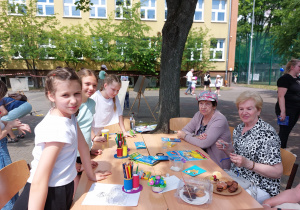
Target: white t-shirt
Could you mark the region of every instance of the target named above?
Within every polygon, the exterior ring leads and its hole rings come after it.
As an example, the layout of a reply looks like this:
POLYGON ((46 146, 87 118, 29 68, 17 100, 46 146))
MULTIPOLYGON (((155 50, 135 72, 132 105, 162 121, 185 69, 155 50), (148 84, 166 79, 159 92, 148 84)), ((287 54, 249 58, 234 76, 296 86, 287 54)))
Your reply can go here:
POLYGON ((115 97, 116 109, 116 111, 114 111, 114 103, 112 98, 107 99, 103 97, 100 91, 98 89, 91 97, 96 103, 96 104, 95 108, 96 112, 94 116, 94 120, 92 124, 92 128, 95 134, 99 132, 99 128, 100 129, 106 126, 114 124, 119 123, 119 116, 123 115, 122 111, 118 97, 118 96, 115 97))
POLYGON ((34 175, 36 170, 44 148, 46 142, 60 142, 65 143, 58 156, 54 165, 52 173, 51 173, 48 185, 50 187, 54 187, 66 185, 73 181, 77 174, 75 166, 77 154, 77 123, 75 115, 72 115, 71 119, 65 117, 55 116, 50 114, 51 110, 50 110, 45 117, 35 128, 35 146, 33 150, 32 154, 34 158, 31 164, 32 168, 30 172, 30 176, 28 180, 29 183, 32 183, 34 175))
POLYGON ((196 86, 196 82, 197 81, 193 80, 191 86, 191 87, 195 88, 196 86))
POLYGON ((189 82, 193 81, 192 80, 193 74, 190 70, 186 75, 188 83, 189 82))
POLYGON ((222 82, 221 79, 216 79, 215 86, 217 87, 221 87, 222 86, 222 82))

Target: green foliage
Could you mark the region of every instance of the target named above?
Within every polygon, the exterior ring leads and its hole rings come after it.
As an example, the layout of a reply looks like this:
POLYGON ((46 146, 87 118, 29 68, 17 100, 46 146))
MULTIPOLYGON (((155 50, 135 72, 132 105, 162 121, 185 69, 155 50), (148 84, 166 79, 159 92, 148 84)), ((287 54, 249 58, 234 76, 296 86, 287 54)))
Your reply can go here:
POLYGON ((274 44, 279 54, 283 56, 287 59, 291 59, 292 57, 296 58, 300 58, 300 18, 299 20, 300 12, 300 0, 282 0, 282 8, 277 12, 282 18, 282 24, 274 27, 274 44))
POLYGON ((91 37, 86 35, 85 33, 85 29, 82 25, 78 24, 79 25, 72 25, 68 27, 63 27, 59 30, 61 31, 55 43, 56 48, 55 51, 55 56, 57 60, 65 62, 67 66, 75 69, 76 70, 78 66, 78 64, 83 63, 85 63, 84 57, 90 57, 92 52, 92 41, 91 37))
POLYGON ((46 50, 40 47, 40 45, 44 40, 44 34, 56 33, 55 26, 56 28, 57 22, 55 16, 51 17, 49 16, 40 18, 36 16, 37 12, 36 1, 30 0, 28 5, 12 4, 8 4, 8 1, 1 1, 0 26, 0 38, 2 46, 2 50, 1 54, 5 57, 13 57, 25 62, 29 71, 30 69, 35 75, 36 65, 36 60, 40 58, 41 53, 46 50))
MULTIPOLYGON (((213 63, 210 59, 210 52, 209 54, 210 43, 214 39, 210 39, 210 41, 207 41, 208 31, 208 29, 199 28, 195 28, 190 30, 185 46, 184 52, 183 53, 182 68, 184 68, 188 69, 193 68, 197 71, 205 72, 210 70, 214 68, 213 63)), ((217 42, 216 38, 215 41, 217 42)))

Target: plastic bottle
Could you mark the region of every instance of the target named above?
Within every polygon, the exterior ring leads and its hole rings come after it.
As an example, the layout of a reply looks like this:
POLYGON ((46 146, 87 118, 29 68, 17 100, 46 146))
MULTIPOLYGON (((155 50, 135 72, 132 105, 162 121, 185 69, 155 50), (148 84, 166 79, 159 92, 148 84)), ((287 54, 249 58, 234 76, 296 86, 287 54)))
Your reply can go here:
POLYGON ((131 130, 135 130, 135 124, 134 113, 131 113, 130 122, 130 128, 131 130))

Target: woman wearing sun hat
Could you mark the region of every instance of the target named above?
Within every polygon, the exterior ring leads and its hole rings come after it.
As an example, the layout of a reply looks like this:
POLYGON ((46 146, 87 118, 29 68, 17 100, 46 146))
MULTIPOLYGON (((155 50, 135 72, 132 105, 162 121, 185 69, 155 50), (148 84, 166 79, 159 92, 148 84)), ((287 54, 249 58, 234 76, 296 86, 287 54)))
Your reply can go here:
POLYGON ((205 150, 213 161, 218 164, 221 168, 226 169, 230 169, 230 160, 225 158, 229 157, 225 152, 221 151, 217 148, 215 143, 219 140, 222 140, 226 142, 231 143, 231 135, 226 117, 216 109, 217 107, 217 102, 218 98, 216 94, 209 91, 202 91, 197 98, 199 110, 192 119, 182 130, 178 131, 178 138, 188 142, 205 150))

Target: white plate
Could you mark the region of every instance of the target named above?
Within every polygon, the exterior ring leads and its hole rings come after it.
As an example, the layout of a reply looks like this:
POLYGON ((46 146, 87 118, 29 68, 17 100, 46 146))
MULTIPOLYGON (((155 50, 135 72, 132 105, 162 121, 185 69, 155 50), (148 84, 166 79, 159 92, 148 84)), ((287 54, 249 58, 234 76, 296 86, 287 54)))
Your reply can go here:
POLYGON ((184 189, 182 189, 179 191, 179 195, 181 199, 187 203, 194 205, 201 205, 207 203, 207 202, 209 199, 209 195, 207 191, 205 191, 205 196, 201 197, 196 197, 196 199, 192 199, 192 201, 190 201, 184 194, 183 196, 184 189))

